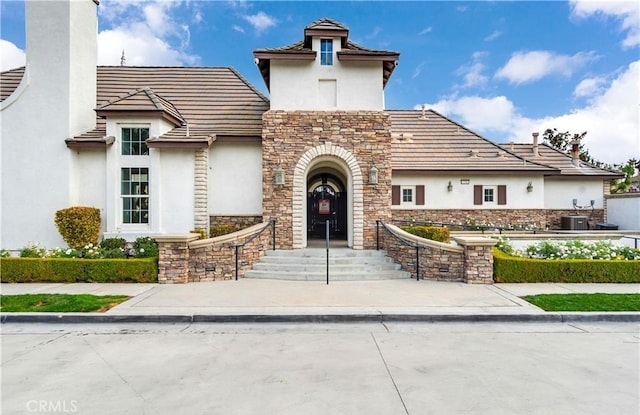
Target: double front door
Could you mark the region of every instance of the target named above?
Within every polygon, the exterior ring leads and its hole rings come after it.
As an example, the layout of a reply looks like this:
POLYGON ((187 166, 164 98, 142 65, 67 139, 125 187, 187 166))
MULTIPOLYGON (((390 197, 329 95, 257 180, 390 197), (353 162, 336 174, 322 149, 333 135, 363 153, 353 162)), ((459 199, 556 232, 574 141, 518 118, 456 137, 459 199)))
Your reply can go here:
POLYGON ((327 219, 329 222, 329 233, 331 239, 336 239, 347 240, 347 194, 329 184, 320 184, 308 193, 307 210, 307 228, 308 238, 325 238, 326 233, 327 219))

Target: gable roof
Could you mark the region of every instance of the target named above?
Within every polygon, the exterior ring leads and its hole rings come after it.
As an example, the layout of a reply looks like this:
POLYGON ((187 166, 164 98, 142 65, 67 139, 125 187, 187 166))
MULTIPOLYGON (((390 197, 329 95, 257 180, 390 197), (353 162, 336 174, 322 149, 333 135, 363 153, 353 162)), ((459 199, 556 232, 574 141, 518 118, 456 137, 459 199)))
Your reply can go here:
POLYGON ((554 168, 525 159, 476 134, 459 124, 432 110, 388 110, 391 124, 392 149, 391 162, 393 171, 421 171, 449 173, 461 172, 486 174, 491 173, 535 173, 547 175, 559 172, 554 168))
POLYGON ((176 126, 186 125, 186 121, 172 103, 158 95, 148 87, 145 87, 134 90, 99 107, 95 110, 99 116, 105 116, 121 114, 127 114, 154 115, 158 114, 176 126))
POLYGON ((511 143, 501 145, 502 147, 530 160, 553 167, 559 171, 558 176, 585 176, 611 178, 611 179, 625 177, 619 172, 598 167, 580 160, 574 161, 571 155, 566 154, 552 147, 546 143, 542 143, 538 145, 538 155, 535 154, 533 144, 529 143, 511 143))
POLYGON ((315 36, 340 38, 341 44, 341 50, 336 53, 338 60, 343 61, 381 61, 383 68, 383 88, 386 84, 395 68, 400 54, 395 51, 368 49, 353 42, 348 39, 349 30, 345 25, 328 18, 321 18, 305 27, 303 40, 281 47, 256 49, 253 53, 258 67, 268 89, 270 89, 270 60, 315 60, 317 52, 312 49, 312 38, 315 36))

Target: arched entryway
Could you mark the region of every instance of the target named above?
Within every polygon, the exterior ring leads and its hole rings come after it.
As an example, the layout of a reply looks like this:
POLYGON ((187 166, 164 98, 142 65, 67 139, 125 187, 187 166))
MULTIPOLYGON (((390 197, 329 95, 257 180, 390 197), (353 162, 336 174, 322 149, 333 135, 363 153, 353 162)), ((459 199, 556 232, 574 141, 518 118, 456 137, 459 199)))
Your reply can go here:
POLYGON ((335 226, 333 238, 347 241, 348 246, 357 249, 363 249, 363 180, 360 167, 352 153, 345 149, 328 142, 309 150, 300 158, 294 170, 293 187, 293 209, 292 216, 293 238, 293 249, 306 248, 308 238, 316 236, 320 231, 324 233, 324 224, 320 230, 316 224, 309 224, 310 220, 326 220, 328 211, 331 218, 336 211, 335 226), (327 206, 327 197, 331 192, 341 194, 334 197, 336 205, 331 206, 331 197, 327 206), (317 217, 310 217, 314 210, 317 209, 317 217), (321 199, 323 202, 322 211, 320 207, 321 199))
POLYGON ((307 240, 325 238, 328 224, 329 236, 332 240, 347 240, 348 221, 347 214, 348 193, 345 184, 345 179, 341 177, 340 173, 333 169, 323 167, 316 169, 308 174, 307 187, 307 240))

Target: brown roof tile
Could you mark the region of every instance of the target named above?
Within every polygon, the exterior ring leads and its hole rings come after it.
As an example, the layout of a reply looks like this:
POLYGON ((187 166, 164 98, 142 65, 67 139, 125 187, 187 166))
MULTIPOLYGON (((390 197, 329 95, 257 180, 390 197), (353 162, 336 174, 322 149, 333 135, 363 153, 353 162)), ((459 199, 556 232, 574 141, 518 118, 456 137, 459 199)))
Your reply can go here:
POLYGON ((579 160, 575 165, 572 157, 556 149, 545 143, 538 144, 538 155, 534 155, 533 144, 515 143, 509 144, 503 144, 502 147, 509 150, 522 157, 526 157, 532 161, 553 167, 559 171, 558 175, 567 176, 607 176, 611 178, 620 178, 625 176, 618 172, 601 168, 579 160))
POLYGON ((0 102, 4 101, 7 98, 16 90, 21 81, 25 71, 25 67, 18 68, 7 71, 1 73, 0 84, 0 102))
POLYGON ((476 173, 497 173, 502 172, 551 174, 555 172, 553 168, 521 158, 434 111, 430 110, 424 112, 415 110, 389 110, 392 138, 392 168, 397 171, 463 172, 476 173))

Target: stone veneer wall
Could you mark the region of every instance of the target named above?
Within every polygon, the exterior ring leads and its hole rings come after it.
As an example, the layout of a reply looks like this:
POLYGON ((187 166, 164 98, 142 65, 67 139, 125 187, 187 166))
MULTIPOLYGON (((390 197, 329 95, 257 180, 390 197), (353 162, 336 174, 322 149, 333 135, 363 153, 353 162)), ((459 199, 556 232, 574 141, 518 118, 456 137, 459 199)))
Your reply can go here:
MULTIPOLYGON (((565 210, 543 209, 479 209, 475 210, 453 209, 425 209, 399 210, 392 210, 393 221, 425 221, 464 224, 473 223, 493 224, 497 226, 503 226, 512 225, 524 227, 534 227, 538 229, 561 229, 561 217, 576 215, 576 210, 570 209, 565 210)), ((591 229, 595 229, 595 224, 604 221, 604 209, 578 209, 577 215, 590 217, 589 222, 591 229)))
MULTIPOLYGON (((464 254, 461 252, 455 252, 445 251, 435 248, 420 248, 419 259, 420 279, 440 281, 464 281, 464 254)), ((403 270, 411 273, 414 278, 416 274, 416 248, 404 244, 387 232, 382 229, 380 231, 380 249, 384 249, 390 257, 400 264, 403 270)))
MULTIPOLYGON (((375 248, 375 219, 391 220, 390 203, 391 199, 390 130, 390 121, 387 113, 374 111, 268 111, 263 114, 263 135, 262 146, 263 168, 263 217, 267 220, 273 218, 278 219, 277 234, 278 248, 291 249, 294 245, 294 232, 301 232, 301 229, 293 229, 294 215, 298 218, 306 217, 303 204, 293 204, 294 183, 293 183, 294 171, 304 154, 331 142, 332 154, 319 154, 303 161, 308 166, 317 157, 331 157, 345 161, 339 154, 342 149, 354 156, 359 168, 358 179, 364 183, 361 194, 352 194, 354 199, 365 201, 362 218, 354 217, 355 226, 362 222, 363 246, 357 246, 358 242, 354 240, 354 248, 375 248), (274 172, 279 165, 285 171, 285 184, 280 186, 274 185, 274 172), (378 168, 378 185, 369 185, 367 175, 373 163, 378 168)), ((305 182, 304 195, 305 199, 307 190, 305 182)))
MULTIPOLYGON (((236 258, 234 245, 245 241, 256 232, 245 230, 227 236, 191 242, 189 246, 189 282, 213 281, 234 279, 236 258)), ((252 265, 264 255, 266 250, 271 248, 273 234, 270 227, 257 237, 242 247, 238 248, 238 278, 243 278, 246 271, 251 269, 252 265)), ((253 229, 262 227, 257 224, 253 229)))
POLYGON ((176 235, 162 235, 157 237, 159 252, 159 272, 158 279, 159 283, 181 283, 222 280, 235 278, 235 269, 236 259, 234 245, 246 242, 251 237, 264 229, 259 235, 242 247, 238 248, 238 277, 242 278, 247 270, 251 269, 254 262, 264 255, 265 251, 272 248, 273 227, 268 223, 263 223, 231 234, 209 239, 198 240, 198 234, 176 235))

